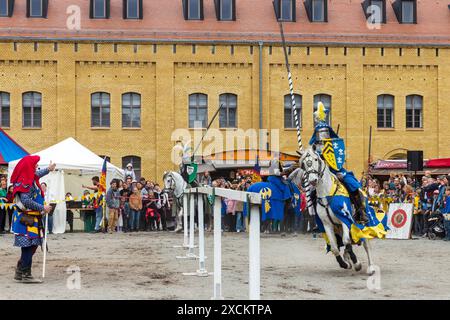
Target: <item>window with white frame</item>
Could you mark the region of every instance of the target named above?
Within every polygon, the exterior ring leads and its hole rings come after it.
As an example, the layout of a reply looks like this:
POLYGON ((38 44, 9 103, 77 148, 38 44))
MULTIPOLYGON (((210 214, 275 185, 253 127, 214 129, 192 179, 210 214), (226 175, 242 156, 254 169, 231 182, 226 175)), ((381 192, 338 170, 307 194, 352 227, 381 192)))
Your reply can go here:
POLYGON ((369 21, 371 23, 378 24, 383 23, 385 19, 384 14, 385 10, 384 9, 384 1, 380 0, 372 0, 370 1, 370 5, 369 14, 370 14, 369 21))
POLYGON ((423 97, 420 95, 410 95, 406 97, 406 128, 423 128, 423 97))
POLYGON ((191 20, 200 20, 201 18, 201 0, 187 0, 188 2, 188 19, 191 20))
POLYGON ((208 119, 208 106, 207 95, 199 93, 189 95, 189 128, 206 128, 208 119))
POLYGON ((6 92, 0 92, 0 127, 7 128, 11 127, 10 126, 10 94, 6 92))
POLYGON ((41 93, 37 92, 27 92, 22 95, 23 119, 23 128, 42 128, 42 97, 41 93))
POLYGON ((126 13, 126 19, 140 19, 142 13, 140 12, 142 5, 142 0, 127 0, 125 4, 126 4, 126 9, 125 7, 126 13))
POLYGON ((402 23, 414 23, 414 15, 415 5, 414 1, 402 1, 401 3, 402 9, 401 7, 402 23))
POLYGON ((295 0, 280 0, 280 17, 282 21, 292 21, 293 19, 293 1, 295 0))
POLYGON ((0 0, 0 17, 7 17, 9 14, 9 0, 0 0))
POLYGON ((233 12, 235 9, 234 7, 233 9, 234 1, 232 0, 220 0, 220 20, 225 21, 229 21, 233 20, 233 12))
MULTIPOLYGON (((295 120, 294 111, 292 107, 292 98, 290 94, 288 94, 284 96, 284 127, 287 129, 296 128, 295 120)), ((295 94, 294 96, 297 114, 298 119, 300 128, 302 125, 302 96, 298 94, 295 94)))
POLYGON ((91 95, 91 127, 97 128, 106 127, 104 128, 110 127, 110 94, 105 92, 96 92, 91 95))
POLYGON ((219 95, 219 101, 221 108, 219 114, 219 122, 220 128, 237 128, 237 95, 229 93, 219 95))
POLYGON ((388 94, 384 94, 377 97, 377 128, 394 128, 394 96, 388 94))
POLYGON ((126 93, 122 95, 122 128, 141 128, 141 95, 137 93, 126 93))
POLYGON ((32 17, 43 17, 43 0, 29 0, 29 16, 32 17))
POLYGON ((317 22, 321 22, 325 21, 325 5, 324 1, 326 0, 312 0, 312 21, 317 22))
POLYGON ((96 19, 100 19, 107 18, 107 1, 105 0, 91 0, 92 2, 92 18, 96 19))

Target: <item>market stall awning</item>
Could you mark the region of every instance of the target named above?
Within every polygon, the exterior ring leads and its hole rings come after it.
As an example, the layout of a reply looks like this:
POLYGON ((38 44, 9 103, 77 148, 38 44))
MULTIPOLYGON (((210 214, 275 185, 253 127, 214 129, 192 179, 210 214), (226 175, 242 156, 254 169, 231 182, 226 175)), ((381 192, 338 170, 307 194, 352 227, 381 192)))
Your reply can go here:
POLYGON ((25 150, 9 136, 4 130, 0 128, 0 165, 8 165, 9 162, 22 158, 30 153, 25 150))
MULTIPOLYGON (((376 175, 388 175, 392 173, 405 172, 407 171, 407 160, 378 160, 377 162, 373 163, 369 169, 369 174, 376 175)), ((419 175, 423 175, 426 171, 430 171, 432 175, 446 174, 450 174, 450 158, 443 158, 441 159, 434 159, 424 160, 424 170, 415 172, 419 175)))

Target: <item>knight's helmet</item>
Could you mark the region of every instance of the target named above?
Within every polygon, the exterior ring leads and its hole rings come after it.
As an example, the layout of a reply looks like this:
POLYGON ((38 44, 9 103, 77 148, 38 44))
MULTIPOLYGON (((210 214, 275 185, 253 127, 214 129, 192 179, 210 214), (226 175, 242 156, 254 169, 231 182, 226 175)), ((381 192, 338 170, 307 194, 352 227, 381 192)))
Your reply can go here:
POLYGON ((181 145, 182 149, 182 164, 190 164, 191 162, 192 153, 192 149, 190 145, 191 143, 191 141, 184 143, 181 141, 176 141, 181 145))
POLYGON ((281 176, 281 174, 283 170, 281 163, 278 159, 274 159, 270 161, 269 174, 271 176, 281 176))
POLYGON ((317 111, 314 112, 314 117, 316 124, 317 128, 316 133, 316 141, 320 142, 326 139, 330 139, 330 132, 328 127, 326 124, 326 119, 328 111, 325 107, 322 102, 318 103, 317 111))

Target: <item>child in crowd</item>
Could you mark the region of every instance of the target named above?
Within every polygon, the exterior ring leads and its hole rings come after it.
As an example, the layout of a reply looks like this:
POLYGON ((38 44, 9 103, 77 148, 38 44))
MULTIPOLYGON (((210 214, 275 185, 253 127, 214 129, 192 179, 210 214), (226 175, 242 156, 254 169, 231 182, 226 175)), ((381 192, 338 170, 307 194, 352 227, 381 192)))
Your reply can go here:
POLYGON ((129 223, 130 217, 129 194, 130 195, 129 191, 127 187, 126 188, 122 187, 124 188, 120 191, 121 200, 120 198, 120 203, 119 214, 122 219, 123 228, 122 231, 126 233, 126 232, 130 231, 130 227, 129 223))
POLYGON ((130 231, 135 231, 135 232, 139 231, 139 227, 140 213, 143 207, 142 204, 142 197, 140 192, 137 187, 133 187, 132 192, 129 199, 129 204, 131 212, 130 215, 130 231))

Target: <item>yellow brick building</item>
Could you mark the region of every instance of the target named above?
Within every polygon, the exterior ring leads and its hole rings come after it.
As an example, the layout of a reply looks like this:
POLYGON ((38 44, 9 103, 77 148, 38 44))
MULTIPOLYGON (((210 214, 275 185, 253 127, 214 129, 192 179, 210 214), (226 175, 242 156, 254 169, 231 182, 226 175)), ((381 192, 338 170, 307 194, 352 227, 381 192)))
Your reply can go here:
MULTIPOLYGON (((142 176, 159 181, 164 171, 176 167, 170 160, 173 145, 172 134, 175 129, 188 128, 189 94, 200 93, 208 95, 208 118, 211 119, 219 104, 219 94, 232 93, 238 97, 237 127, 243 129, 260 128, 260 114, 263 129, 279 129, 281 152, 294 153, 297 148, 296 130, 284 128, 284 95, 289 93, 283 52, 278 40, 176 39, 94 39, 67 37, 60 38, 47 35, 45 38, 19 37, 3 37, 0 41, 0 91, 10 94, 10 125, 3 129, 26 149, 33 153, 71 136, 98 154, 110 156, 112 164, 122 166, 123 156, 141 157, 142 176), (42 124, 40 128, 27 129, 23 127, 23 95, 26 91, 42 93, 42 124), (110 93, 110 126, 106 128, 94 128, 91 124, 91 94, 97 92, 110 93), (122 95, 129 92, 141 94, 141 128, 122 128, 122 95), (260 75, 262 89, 260 101, 260 75)), ((326 94, 331 96, 331 119, 334 129, 339 125, 339 134, 346 140, 347 154, 347 167, 359 174, 367 168, 370 125, 373 129, 372 160, 384 159, 405 153, 406 149, 424 150, 424 158, 450 157, 450 132, 447 128, 450 118, 450 45, 447 41, 436 43, 410 43, 399 41, 395 43, 343 43, 296 41, 288 38, 295 92, 302 95, 302 134, 306 143, 313 132, 313 95, 326 94), (423 96, 423 124, 421 128, 406 128, 406 98, 409 94, 423 96), (377 97, 383 94, 394 95, 393 128, 377 128, 377 97)), ((212 128, 220 128, 217 120, 212 128)))

